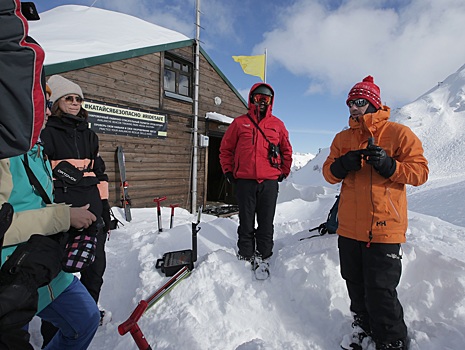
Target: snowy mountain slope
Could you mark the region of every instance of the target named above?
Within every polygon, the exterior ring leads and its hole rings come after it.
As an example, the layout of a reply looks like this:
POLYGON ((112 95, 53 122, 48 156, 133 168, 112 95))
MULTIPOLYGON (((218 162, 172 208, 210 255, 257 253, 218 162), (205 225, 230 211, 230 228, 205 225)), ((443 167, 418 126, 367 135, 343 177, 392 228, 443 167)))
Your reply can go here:
POLYGON ((442 82, 413 102, 401 108, 393 113, 392 120, 409 126, 422 141, 425 151, 425 155, 429 162, 430 172, 429 182, 443 181, 448 182, 454 182, 463 180, 463 166, 462 162, 465 151, 465 64, 456 72, 448 77, 442 82))
POLYGON ((312 159, 316 156, 310 153, 298 153, 298 152, 293 154, 293 159, 291 168, 291 172, 294 172, 300 169, 304 166, 312 159))

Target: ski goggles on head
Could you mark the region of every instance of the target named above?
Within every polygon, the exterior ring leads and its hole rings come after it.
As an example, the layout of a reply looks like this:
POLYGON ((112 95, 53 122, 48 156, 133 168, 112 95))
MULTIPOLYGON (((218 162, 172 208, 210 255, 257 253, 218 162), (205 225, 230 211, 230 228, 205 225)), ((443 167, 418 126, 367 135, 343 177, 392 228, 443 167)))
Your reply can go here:
POLYGON ((73 103, 74 101, 74 100, 78 103, 82 103, 83 99, 79 96, 75 96, 69 95, 64 97, 64 100, 69 103, 73 103))
POLYGON ((272 96, 261 94, 254 94, 252 97, 254 103, 258 104, 262 102, 266 105, 270 105, 272 97, 272 96))
POLYGON ((350 100, 347 103, 348 106, 351 107, 355 104, 357 107, 361 107, 366 106, 369 102, 368 100, 361 98, 360 99, 350 100))

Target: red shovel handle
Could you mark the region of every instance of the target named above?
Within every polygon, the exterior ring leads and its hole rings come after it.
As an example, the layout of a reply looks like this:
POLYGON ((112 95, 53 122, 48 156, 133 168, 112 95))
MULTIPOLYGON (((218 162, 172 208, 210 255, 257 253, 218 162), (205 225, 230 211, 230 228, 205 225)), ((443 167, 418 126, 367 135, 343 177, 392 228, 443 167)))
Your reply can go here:
POLYGON ((175 214, 174 213, 174 209, 177 207, 179 207, 179 204, 171 204, 169 205, 171 208, 171 215, 175 214))
POLYGON ((148 343, 144 335, 137 324, 137 322, 131 329, 131 334, 139 350, 152 350, 151 346, 148 343))
POLYGON ((134 310, 127 320, 118 326, 118 331, 120 335, 123 335, 130 331, 137 323, 147 308, 148 304, 146 300, 141 300, 138 305, 134 310))
POLYGON ((165 196, 161 197, 157 197, 153 199, 155 200, 152 200, 157 203, 157 207, 159 207, 161 201, 163 201, 167 199, 167 197, 165 196))

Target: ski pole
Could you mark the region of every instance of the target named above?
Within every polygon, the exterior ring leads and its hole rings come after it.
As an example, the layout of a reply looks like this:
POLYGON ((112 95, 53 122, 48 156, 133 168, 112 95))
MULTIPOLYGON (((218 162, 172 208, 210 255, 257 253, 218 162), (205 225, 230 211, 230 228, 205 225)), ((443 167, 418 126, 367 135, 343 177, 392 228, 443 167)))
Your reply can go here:
POLYGON ((190 274, 191 271, 185 266, 172 277, 160 288, 147 299, 145 300, 141 300, 127 320, 118 326, 118 333, 122 336, 129 332, 140 350, 151 350, 151 348, 144 336, 137 323, 144 313, 149 309, 164 296, 172 290, 179 282, 190 274))
POLYGON ((180 205, 178 204, 170 204, 171 209, 170 224, 170 230, 173 226, 174 214, 174 209, 180 205))
POLYGON ((153 201, 157 203, 157 211, 158 227, 158 231, 160 234, 163 230, 162 228, 161 211, 160 202, 164 200, 166 200, 167 197, 165 195, 164 197, 160 197, 154 198, 154 200, 153 201))

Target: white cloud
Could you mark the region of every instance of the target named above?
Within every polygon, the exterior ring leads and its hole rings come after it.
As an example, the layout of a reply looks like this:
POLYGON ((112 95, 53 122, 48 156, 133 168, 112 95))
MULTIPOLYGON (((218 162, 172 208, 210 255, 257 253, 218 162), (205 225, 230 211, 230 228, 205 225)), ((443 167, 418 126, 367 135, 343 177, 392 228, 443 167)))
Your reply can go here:
POLYGON ((266 33, 263 42, 255 46, 255 50, 268 49, 269 65, 280 64, 296 75, 304 75, 310 79, 308 93, 320 92, 322 88, 335 94, 348 91, 353 84, 369 74, 375 76, 375 81, 381 88, 383 101, 392 106, 410 101, 416 98, 464 64, 465 52, 465 2, 457 0, 413 0, 399 8, 390 8, 391 1, 364 1, 356 0, 344 1, 339 7, 331 8, 322 1, 299 0, 289 7, 282 9, 276 28, 266 33))

